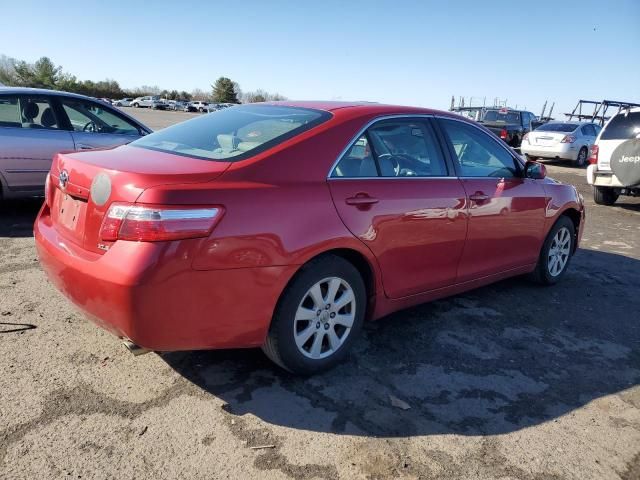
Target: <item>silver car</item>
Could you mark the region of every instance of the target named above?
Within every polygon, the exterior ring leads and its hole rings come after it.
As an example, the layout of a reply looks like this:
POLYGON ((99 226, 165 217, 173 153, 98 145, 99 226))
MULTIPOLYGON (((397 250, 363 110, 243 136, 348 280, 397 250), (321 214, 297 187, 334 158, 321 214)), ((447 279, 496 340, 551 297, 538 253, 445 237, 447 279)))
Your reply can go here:
POLYGON ((600 130, 598 125, 587 122, 551 121, 540 126, 524 136, 521 145, 521 153, 531 159, 542 158, 571 160, 579 167, 585 167, 589 154, 589 148, 593 145, 600 130))
POLYGON ((4 198, 24 197, 43 194, 46 176, 50 169, 52 158, 57 152, 99 148, 112 147, 128 143, 151 132, 149 128, 119 110, 99 101, 85 96, 55 91, 25 88, 0 87, 0 196, 4 198))

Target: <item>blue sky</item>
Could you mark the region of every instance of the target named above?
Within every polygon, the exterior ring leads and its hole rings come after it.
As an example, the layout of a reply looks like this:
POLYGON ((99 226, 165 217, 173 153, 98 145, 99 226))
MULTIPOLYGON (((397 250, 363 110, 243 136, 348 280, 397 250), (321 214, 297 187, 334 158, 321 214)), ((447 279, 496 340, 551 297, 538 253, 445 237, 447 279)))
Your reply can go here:
POLYGON ((640 0, 523 1, 454 1, 387 0, 259 1, 218 2, 113 0, 105 2, 67 0, 60 2, 22 0, 3 4, 0 34, 0 53, 32 62, 44 54, 81 79, 117 79, 124 88, 150 84, 177 90, 207 89, 219 75, 231 77, 246 91, 260 88, 296 99, 329 99, 362 100, 447 108, 452 95, 508 99, 510 106, 525 106, 538 115, 545 99, 556 102, 556 113, 568 111, 579 98, 640 101, 640 0))

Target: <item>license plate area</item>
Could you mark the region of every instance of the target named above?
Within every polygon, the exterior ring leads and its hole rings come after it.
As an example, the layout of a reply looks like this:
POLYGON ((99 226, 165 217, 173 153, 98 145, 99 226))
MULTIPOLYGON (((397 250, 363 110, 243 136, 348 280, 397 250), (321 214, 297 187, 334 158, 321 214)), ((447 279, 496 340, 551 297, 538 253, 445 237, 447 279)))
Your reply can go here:
POLYGON ((81 242, 84 228, 87 201, 83 199, 78 198, 58 190, 55 196, 52 212, 55 225, 70 234, 75 239, 81 242))

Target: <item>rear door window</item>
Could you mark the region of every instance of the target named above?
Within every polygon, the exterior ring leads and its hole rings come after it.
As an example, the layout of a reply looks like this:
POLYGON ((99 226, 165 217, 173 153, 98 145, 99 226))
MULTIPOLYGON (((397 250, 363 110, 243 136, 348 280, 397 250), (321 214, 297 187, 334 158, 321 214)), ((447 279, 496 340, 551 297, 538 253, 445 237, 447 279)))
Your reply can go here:
POLYGON ((379 176, 367 134, 363 134, 347 151, 342 157, 331 174, 331 178, 347 178, 370 177, 375 177, 379 176))
POLYGON ((18 100, 20 115, 20 121, 22 128, 43 129, 60 129, 58 120, 51 102, 49 98, 41 96, 27 96, 19 95, 18 100))
POLYGON ((602 140, 624 140, 640 138, 640 112, 631 112, 627 114, 623 113, 615 116, 605 128, 600 138, 602 140))
POLYGON ((369 129, 369 134, 378 162, 381 174, 385 177, 422 177, 447 176, 447 171, 444 159, 434 134, 429 126, 421 121, 385 121, 378 124, 369 129))
POLYGON ((21 128, 22 126, 19 103, 17 96, 0 96, 0 127, 14 127, 21 128))

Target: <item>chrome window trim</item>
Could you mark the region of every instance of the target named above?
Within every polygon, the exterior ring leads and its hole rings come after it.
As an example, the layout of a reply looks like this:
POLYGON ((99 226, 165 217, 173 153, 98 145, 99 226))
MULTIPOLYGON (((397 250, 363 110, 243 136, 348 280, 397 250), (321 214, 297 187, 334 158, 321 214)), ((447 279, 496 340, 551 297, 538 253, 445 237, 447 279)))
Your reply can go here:
MULTIPOLYGON (((487 135, 487 131, 483 128, 476 124, 452 117, 440 115, 434 115, 434 118, 446 120, 450 120, 469 125, 486 135, 497 145, 508 153, 520 166, 524 170, 525 164, 520 156, 501 140, 496 137, 492 134, 487 135)), ((498 179, 503 178, 527 178, 523 176, 505 177, 470 176, 457 176, 461 179, 468 178, 494 178, 498 179)))
POLYGON ((455 175, 451 176, 434 176, 388 177, 379 176, 373 177, 333 177, 331 176, 340 160, 355 143, 370 127, 376 123, 387 120, 404 119, 432 119, 436 117, 432 114, 399 114, 395 115, 387 115, 376 117, 368 122, 347 144, 347 145, 341 152, 333 163, 325 180, 340 180, 369 179, 418 179, 422 180, 440 178, 456 178, 455 175))

